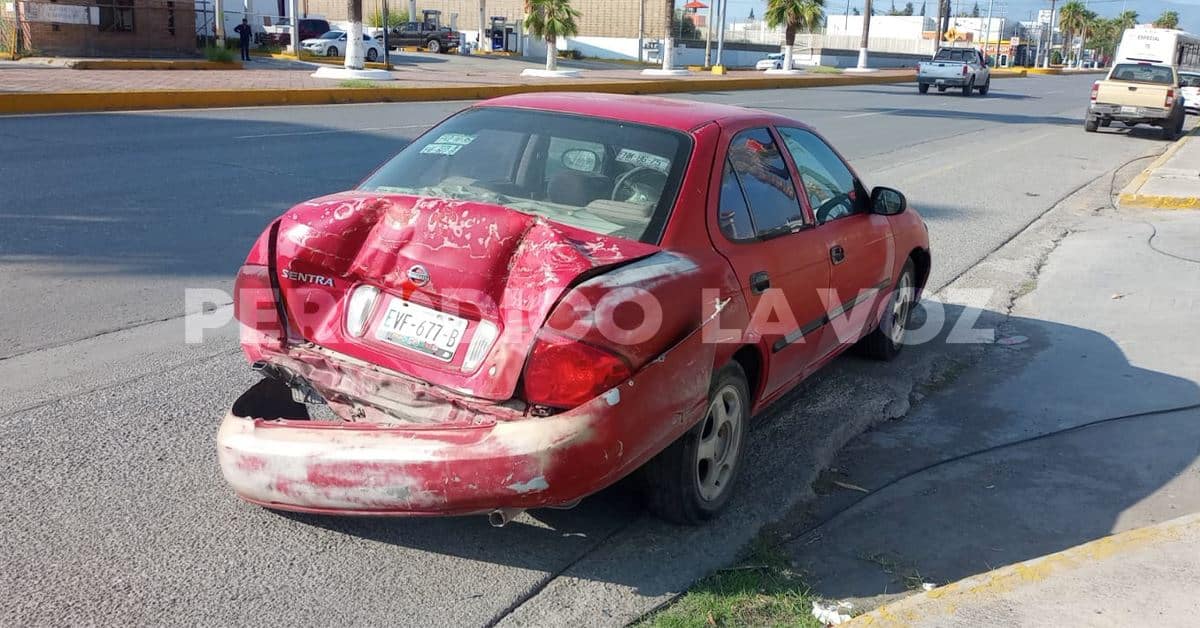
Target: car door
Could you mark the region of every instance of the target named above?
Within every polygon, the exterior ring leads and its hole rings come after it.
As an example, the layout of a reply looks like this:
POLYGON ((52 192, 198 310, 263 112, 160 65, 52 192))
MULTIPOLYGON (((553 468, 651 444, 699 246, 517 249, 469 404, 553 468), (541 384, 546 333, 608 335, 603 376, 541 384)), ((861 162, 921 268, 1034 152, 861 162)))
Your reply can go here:
POLYGON ((811 131, 796 127, 778 127, 786 149, 794 162, 803 191, 813 212, 817 232, 823 239, 831 266, 830 289, 826 296, 830 327, 822 337, 826 353, 858 340, 870 324, 876 301, 889 288, 893 271, 894 243, 888 218, 869 212, 870 197, 850 168, 824 140, 811 131))
POLYGON ((820 356, 824 313, 818 291, 828 284, 830 270, 824 237, 815 231, 810 212, 806 211, 776 136, 766 125, 724 133, 725 149, 718 156, 720 179, 709 221, 713 242, 737 274, 751 318, 744 339, 761 344, 767 357, 765 396, 769 396, 795 383, 820 356))
POLYGON ((424 44, 421 40, 421 35, 418 23, 414 22, 407 22, 402 27, 400 33, 400 43, 404 46, 411 46, 424 44))

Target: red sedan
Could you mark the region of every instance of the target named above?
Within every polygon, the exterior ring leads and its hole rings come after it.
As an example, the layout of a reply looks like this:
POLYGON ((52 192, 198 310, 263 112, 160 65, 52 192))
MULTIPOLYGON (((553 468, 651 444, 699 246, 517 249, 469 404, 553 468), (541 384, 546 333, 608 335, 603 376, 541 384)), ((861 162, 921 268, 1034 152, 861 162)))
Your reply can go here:
POLYGON ((819 134, 792 119, 737 107, 653 98, 572 93, 519 95, 479 103, 432 128, 352 190, 301 203, 268 225, 237 276, 235 306, 244 352, 265 377, 237 400, 219 428, 218 453, 223 475, 242 498, 278 510, 374 515, 489 514, 498 525, 525 508, 568 506, 640 469, 651 510, 672 521, 695 523, 715 516, 728 501, 737 477, 749 418, 850 346, 886 360, 901 350, 907 321, 931 269, 927 229, 899 191, 870 188, 819 134))

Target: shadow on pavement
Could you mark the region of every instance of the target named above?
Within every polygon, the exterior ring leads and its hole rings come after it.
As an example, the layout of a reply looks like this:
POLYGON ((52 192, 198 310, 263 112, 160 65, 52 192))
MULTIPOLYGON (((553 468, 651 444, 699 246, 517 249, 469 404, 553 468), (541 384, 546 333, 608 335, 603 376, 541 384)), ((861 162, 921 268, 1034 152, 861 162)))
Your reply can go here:
MULTIPOLYGON (((483 517, 436 520, 373 520, 287 515, 330 530, 419 550, 629 586, 645 597, 672 593, 688 586, 694 578, 731 562, 766 522, 792 514, 772 529, 793 537, 864 497, 849 489, 812 501, 810 490, 820 469, 849 441, 833 463, 841 479, 870 490, 923 465, 975 450, 1104 418, 1077 410, 1080 402, 1116 414, 1200 399, 1200 390, 1192 381, 1132 366, 1110 338, 1086 329, 1040 320, 1013 318, 1001 323, 999 337, 1025 335, 1030 339, 1013 346, 948 343, 949 328, 928 344, 909 347, 895 363, 885 364, 844 356, 758 415, 751 432, 746 464, 729 511, 707 526, 690 528, 668 525, 642 512, 631 481, 602 492, 569 511, 536 511, 487 536, 483 517), (1063 369, 1058 378, 1048 378, 1027 407, 1014 408, 988 400, 1001 384, 1030 368, 1035 357, 1068 351, 1048 368, 1063 369), (535 549, 549 543, 577 543, 577 557, 567 565, 544 559, 535 549), (932 384, 912 390, 906 376, 930 369, 932 384), (888 421, 911 403, 918 404, 902 420, 888 421), (460 543, 463 537, 485 538, 481 545, 460 543)), ((873 596, 928 581, 941 583, 1066 548, 1109 534, 1124 512, 1169 483, 1200 457, 1200 424, 1193 416, 1144 419, 1069 436, 1051 437, 1027 447, 1002 450, 908 480, 866 500, 825 528, 800 538, 788 548, 818 594, 832 598, 873 596), (1191 429, 1182 436, 1171 431, 1190 420, 1191 429)), ((976 327, 986 329, 1004 319, 998 312, 983 312, 976 327)), ((947 321, 958 323, 964 309, 947 305, 947 321)))

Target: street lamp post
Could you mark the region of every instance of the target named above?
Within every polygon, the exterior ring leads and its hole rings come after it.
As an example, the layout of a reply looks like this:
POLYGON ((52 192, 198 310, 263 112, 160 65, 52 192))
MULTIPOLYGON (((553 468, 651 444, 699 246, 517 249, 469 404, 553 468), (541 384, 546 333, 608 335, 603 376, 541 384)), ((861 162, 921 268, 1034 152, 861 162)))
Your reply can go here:
POLYGON ((639 63, 644 63, 645 18, 645 0, 639 0, 639 15, 638 38, 638 59, 639 63))
POLYGON ((1056 0, 1051 0, 1051 11, 1048 29, 1048 35, 1046 52, 1043 67, 1048 69, 1050 67, 1050 63, 1053 47, 1053 35, 1056 13, 1056 0))

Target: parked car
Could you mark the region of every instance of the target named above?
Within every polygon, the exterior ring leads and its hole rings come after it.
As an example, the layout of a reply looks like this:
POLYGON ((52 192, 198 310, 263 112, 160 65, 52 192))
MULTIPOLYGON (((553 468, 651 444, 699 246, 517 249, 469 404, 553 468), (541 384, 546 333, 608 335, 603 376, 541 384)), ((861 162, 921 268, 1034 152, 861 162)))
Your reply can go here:
MULTIPOLYGON (((265 40, 268 45, 288 46, 291 42, 291 26, 289 18, 283 17, 279 23, 265 28, 265 40)), ((303 42, 309 39, 318 38, 331 30, 329 22, 324 19, 313 19, 301 18, 299 22, 299 41, 303 42)))
POLYGON ((1179 72, 1180 90, 1184 103, 1184 108, 1187 113, 1200 114, 1200 73, 1190 72, 1179 72))
POLYGON ((1181 134, 1186 114, 1182 94, 1181 80, 1172 66, 1138 62, 1115 63, 1106 79, 1097 81, 1092 85, 1089 104, 1085 117, 1084 126, 1086 131, 1095 132, 1100 127, 1107 127, 1116 120, 1128 127, 1144 124, 1160 127, 1163 137, 1174 140, 1181 134))
MULTIPOLYGON (((458 48, 461 43, 461 37, 459 33, 446 27, 440 27, 435 24, 415 21, 406 23, 397 28, 393 28, 388 35, 388 45, 392 50, 404 46, 424 47, 427 51, 434 53, 444 52, 448 53, 458 48)), ((376 38, 382 41, 382 34, 376 38)))
MULTIPOLYGON (((347 33, 340 31, 330 31, 316 38, 302 40, 302 49, 311 54, 321 56, 343 56, 347 49, 347 33)), ((375 61, 383 56, 384 51, 382 45, 368 35, 363 34, 364 57, 369 61, 375 61)))
POLYGON ((695 523, 714 517, 729 500, 744 457, 749 418, 853 345, 872 358, 892 359, 902 348, 909 316, 929 276, 931 262, 926 225, 894 188, 869 188, 826 139, 801 122, 765 112, 717 104, 620 95, 549 93, 510 96, 479 103, 445 120, 409 144, 354 189, 301 203, 270 223, 251 250, 235 281, 235 307, 244 353, 264 377, 234 402, 218 430, 218 460, 225 479, 243 499, 272 508, 325 513, 387 515, 487 513, 500 526, 522 509, 569 505, 639 469, 651 510, 674 522, 695 523))
POLYGON ((756 63, 755 68, 757 70, 782 69, 784 56, 782 53, 770 53, 764 58, 760 60, 756 63))
POLYGON ((982 95, 986 95, 990 88, 990 72, 985 55, 974 48, 940 48, 931 61, 919 61, 917 77, 919 93, 926 94, 931 86, 935 86, 940 93, 951 87, 961 88, 963 96, 969 96, 975 89, 982 95))

